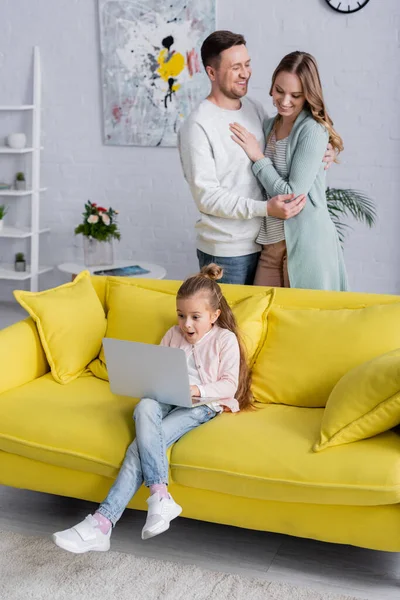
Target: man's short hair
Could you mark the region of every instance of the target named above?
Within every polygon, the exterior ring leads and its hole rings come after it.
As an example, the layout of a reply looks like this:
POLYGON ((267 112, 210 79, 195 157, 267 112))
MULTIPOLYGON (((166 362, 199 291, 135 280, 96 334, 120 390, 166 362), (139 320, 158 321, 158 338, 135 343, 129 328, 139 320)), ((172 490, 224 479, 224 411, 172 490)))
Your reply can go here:
POLYGON ((220 54, 225 50, 237 45, 247 45, 244 36, 240 34, 236 34, 230 31, 218 30, 209 35, 204 41, 201 48, 201 58, 205 69, 208 66, 217 67, 220 60, 220 54))

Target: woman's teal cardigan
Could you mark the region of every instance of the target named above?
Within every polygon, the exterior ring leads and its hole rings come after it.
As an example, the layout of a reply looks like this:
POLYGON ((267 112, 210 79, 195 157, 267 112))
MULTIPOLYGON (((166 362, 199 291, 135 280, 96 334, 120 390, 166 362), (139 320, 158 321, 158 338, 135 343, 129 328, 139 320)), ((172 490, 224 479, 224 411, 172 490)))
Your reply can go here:
MULTIPOLYGON (((254 174, 271 197, 281 194, 307 194, 307 200, 304 209, 296 216, 284 221, 289 279, 291 287, 298 288, 333 290, 348 290, 346 271, 343 255, 337 232, 328 212, 325 190, 326 189, 324 164, 322 160, 325 153, 329 138, 327 130, 314 119, 309 111, 303 110, 296 119, 289 137, 286 154, 288 177, 283 179, 275 169, 271 160, 266 157, 255 162, 252 168, 254 174)), ((264 131, 267 140, 275 119, 271 118, 264 121, 264 131)))

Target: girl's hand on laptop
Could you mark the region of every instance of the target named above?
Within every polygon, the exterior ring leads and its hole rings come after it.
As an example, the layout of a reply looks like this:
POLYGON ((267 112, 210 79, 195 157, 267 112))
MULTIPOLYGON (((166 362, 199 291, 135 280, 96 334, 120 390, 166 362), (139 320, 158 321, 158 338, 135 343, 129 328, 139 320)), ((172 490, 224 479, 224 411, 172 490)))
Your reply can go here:
POLYGON ((230 130, 233 135, 231 136, 234 141, 243 148, 249 158, 254 162, 263 158, 264 158, 264 153, 259 144, 255 136, 251 133, 244 127, 238 123, 236 122, 230 124, 230 130))
POLYGON ((191 385, 190 388, 191 396, 194 397, 200 397, 201 394, 200 393, 199 388, 195 385, 191 385))

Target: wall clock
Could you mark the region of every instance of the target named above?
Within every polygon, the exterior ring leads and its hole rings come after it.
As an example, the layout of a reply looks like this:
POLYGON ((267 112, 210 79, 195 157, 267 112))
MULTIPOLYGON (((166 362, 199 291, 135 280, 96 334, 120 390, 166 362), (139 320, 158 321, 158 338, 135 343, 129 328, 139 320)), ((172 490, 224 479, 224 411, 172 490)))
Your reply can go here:
POLYGON ((368 4, 369 0, 326 0, 327 4, 334 10, 341 13, 347 14, 356 12, 362 9, 368 4))

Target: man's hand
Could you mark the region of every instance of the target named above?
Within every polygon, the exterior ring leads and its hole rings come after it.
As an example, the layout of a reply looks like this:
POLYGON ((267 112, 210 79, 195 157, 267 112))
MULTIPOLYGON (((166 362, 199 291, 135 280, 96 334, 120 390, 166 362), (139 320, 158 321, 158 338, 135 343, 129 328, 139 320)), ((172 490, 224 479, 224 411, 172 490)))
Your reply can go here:
POLYGON ((325 170, 329 169, 336 158, 336 152, 333 148, 331 144, 329 143, 327 147, 327 149, 322 162, 326 163, 325 166, 325 170))
POLYGON ((200 397, 200 391, 197 385, 191 385, 190 388, 191 396, 194 397, 200 397))
POLYGON ((268 216, 273 216, 285 220, 289 219, 297 215, 304 208, 306 201, 306 196, 302 194, 296 197, 293 193, 286 195, 278 195, 271 198, 267 203, 267 212, 268 216))
POLYGON ((251 133, 244 127, 238 123, 235 122, 230 124, 230 130, 233 134, 231 137, 237 144, 241 146, 249 158, 254 162, 260 159, 264 158, 264 154, 255 136, 251 133))

